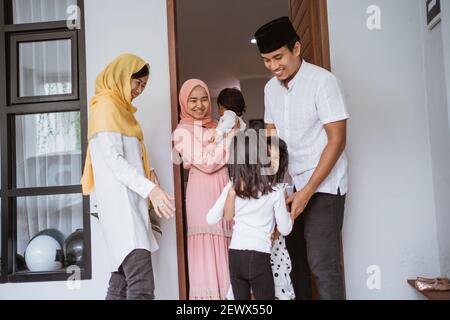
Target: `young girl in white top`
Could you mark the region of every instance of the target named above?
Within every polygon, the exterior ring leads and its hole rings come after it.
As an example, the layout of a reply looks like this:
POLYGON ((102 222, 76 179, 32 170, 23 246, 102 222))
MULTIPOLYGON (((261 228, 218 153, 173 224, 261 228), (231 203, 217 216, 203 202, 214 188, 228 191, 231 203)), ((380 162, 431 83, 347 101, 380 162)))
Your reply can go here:
MULTIPOLYGON (((284 185, 275 183, 273 169, 263 166, 267 150, 260 152, 261 145, 257 139, 252 140, 250 136, 240 133, 234 138, 228 168, 231 181, 224 189, 216 203, 207 215, 208 224, 216 224, 224 217, 228 220, 234 219, 234 225, 232 239, 229 248, 229 263, 231 283, 234 296, 237 300, 249 300, 252 290, 256 300, 275 300, 275 287, 271 264, 272 235, 276 226, 279 232, 283 235, 289 234, 292 228, 292 219, 286 207, 284 185)), ((261 135, 261 139, 267 139, 261 135)))

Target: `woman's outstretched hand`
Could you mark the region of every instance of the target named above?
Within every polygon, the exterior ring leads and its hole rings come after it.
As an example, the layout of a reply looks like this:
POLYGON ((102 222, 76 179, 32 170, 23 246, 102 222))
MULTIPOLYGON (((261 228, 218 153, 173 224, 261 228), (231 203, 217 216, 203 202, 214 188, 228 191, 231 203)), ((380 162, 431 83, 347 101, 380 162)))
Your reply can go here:
POLYGON ((161 219, 163 216, 167 219, 172 218, 175 214, 175 209, 170 200, 176 199, 172 196, 169 196, 165 191, 158 186, 155 186, 153 190, 149 193, 149 198, 152 203, 156 213, 161 219))

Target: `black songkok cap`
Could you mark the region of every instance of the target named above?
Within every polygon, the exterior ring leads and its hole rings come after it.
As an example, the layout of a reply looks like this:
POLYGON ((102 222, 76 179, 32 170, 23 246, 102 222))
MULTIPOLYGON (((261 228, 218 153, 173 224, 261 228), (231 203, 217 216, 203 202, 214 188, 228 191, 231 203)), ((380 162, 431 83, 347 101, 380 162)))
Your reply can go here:
POLYGON ((290 42, 298 37, 298 36, 291 22, 288 17, 281 17, 265 24, 256 31, 255 36, 260 53, 269 53, 277 50, 286 45, 290 42))

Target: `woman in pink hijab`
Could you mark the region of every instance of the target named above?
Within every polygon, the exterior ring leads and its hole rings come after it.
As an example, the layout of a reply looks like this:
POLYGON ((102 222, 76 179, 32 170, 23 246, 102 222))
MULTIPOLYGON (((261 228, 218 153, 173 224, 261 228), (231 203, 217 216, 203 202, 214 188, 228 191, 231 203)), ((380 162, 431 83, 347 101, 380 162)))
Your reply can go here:
MULTIPOLYGON (((186 202, 188 245, 188 262, 190 291, 189 300, 216 300, 225 299, 230 284, 228 266, 228 247, 231 236, 231 224, 225 221, 215 225, 207 225, 206 214, 214 204, 229 180, 226 164, 228 149, 227 143, 220 144, 208 143, 217 125, 217 121, 211 118, 211 102, 209 90, 205 83, 196 79, 192 79, 185 82, 180 91, 179 100, 181 108, 181 120, 174 134, 174 142, 175 148, 180 154, 183 161, 183 167, 189 171, 189 178, 186 193, 186 202)), ((224 139, 228 142, 232 139, 224 139)), ((230 135, 234 134, 233 130, 230 135)))

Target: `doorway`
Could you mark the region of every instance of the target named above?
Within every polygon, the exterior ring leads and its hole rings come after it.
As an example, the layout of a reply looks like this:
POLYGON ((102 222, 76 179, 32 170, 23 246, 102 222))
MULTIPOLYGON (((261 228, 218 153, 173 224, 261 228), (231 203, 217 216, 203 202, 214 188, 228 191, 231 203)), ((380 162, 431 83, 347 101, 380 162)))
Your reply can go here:
MULTIPOLYGON (((289 15, 302 41, 303 56, 307 61, 321 66, 329 70, 330 64, 326 0, 287 0, 283 2, 279 0, 193 0, 185 1, 167 0, 171 95, 172 129, 176 129, 179 119, 178 93, 182 83, 189 78, 198 78, 204 80, 210 87, 214 117, 218 119, 216 99, 221 89, 228 87, 239 87, 243 93, 247 103, 246 122, 259 121, 264 118, 264 86, 271 76, 264 67, 256 46, 252 41, 253 35, 257 28, 270 20, 283 16, 289 15)), ((176 218, 178 268, 179 280, 179 299, 186 300, 189 295, 189 285, 187 265, 187 241, 185 207, 184 203, 187 174, 180 165, 173 165, 176 205, 177 209, 176 218)))

